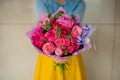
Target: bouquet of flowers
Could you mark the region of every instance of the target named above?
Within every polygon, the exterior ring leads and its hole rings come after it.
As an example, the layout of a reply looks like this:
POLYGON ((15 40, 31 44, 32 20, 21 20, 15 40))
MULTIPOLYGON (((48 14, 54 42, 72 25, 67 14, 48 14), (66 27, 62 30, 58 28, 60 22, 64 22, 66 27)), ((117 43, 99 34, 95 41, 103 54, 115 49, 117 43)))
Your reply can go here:
MULTIPOLYGON (((43 54, 52 58, 56 58, 67 57, 73 56, 79 54, 84 51, 89 50, 91 47, 90 41, 90 37, 92 33, 95 30, 91 26, 86 24, 84 25, 80 24, 79 21, 79 16, 77 15, 78 14, 69 16, 66 12, 61 6, 54 14, 50 14, 44 13, 40 14, 40 16, 37 25, 34 26, 31 30, 27 32, 27 35, 30 39, 33 45, 40 54, 43 54)), ((65 64, 56 63, 57 66, 58 64, 61 68, 62 72, 64 72, 64 68, 65 64)))

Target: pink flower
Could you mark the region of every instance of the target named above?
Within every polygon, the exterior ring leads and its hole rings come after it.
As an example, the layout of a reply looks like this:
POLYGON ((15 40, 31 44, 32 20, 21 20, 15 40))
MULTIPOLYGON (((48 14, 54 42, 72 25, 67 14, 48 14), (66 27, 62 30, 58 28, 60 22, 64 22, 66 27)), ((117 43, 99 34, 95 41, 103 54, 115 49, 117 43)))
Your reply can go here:
POLYGON ((73 24, 74 24, 74 20, 70 19, 71 18, 64 16, 62 16, 60 17, 55 21, 65 27, 72 28, 73 24))
POLYGON ((72 36, 71 42, 73 43, 77 43, 77 38, 73 37, 72 36))
POLYGON ((79 47, 80 46, 76 43, 74 43, 73 46, 74 46, 74 50, 77 50, 79 47))
POLYGON ((75 26, 72 28, 72 32, 70 33, 72 33, 72 37, 76 37, 81 35, 82 34, 82 30, 79 26, 75 26))
POLYGON ((54 52, 55 48, 54 44, 50 43, 47 43, 43 45, 42 49, 44 53, 48 54, 52 54, 54 52))
POLYGON ((61 28, 62 26, 56 22, 53 22, 52 25, 52 29, 56 29, 57 27, 61 28))
POLYGON ((41 30, 42 25, 40 24, 36 26, 33 27, 36 27, 35 30, 32 31, 35 33, 37 32, 42 33, 42 28, 41 30))
POLYGON ((66 46, 69 46, 70 44, 70 40, 68 39, 64 39, 64 43, 62 43, 66 46))
POLYGON ((63 38, 59 38, 54 41, 54 43, 57 44, 55 45, 59 47, 63 45, 64 41, 64 39, 63 38))
POLYGON ((71 41, 72 45, 76 51, 79 47, 79 45, 77 43, 77 38, 76 37, 72 37, 71 41))
POLYGON ((57 45, 55 46, 62 47, 64 45, 65 46, 69 46, 70 44, 70 40, 68 39, 63 38, 59 38, 57 39, 56 39, 54 43, 57 45))
POLYGON ((57 39, 57 34, 56 30, 52 29, 53 30, 49 30, 49 31, 45 33, 45 36, 49 42, 51 42, 55 41, 56 37, 57 39))
POLYGON ((71 53, 74 51, 74 46, 68 46, 67 49, 68 52, 71 53))
POLYGON ((63 38, 67 35, 70 34, 70 29, 66 27, 62 27, 62 31, 61 35, 63 38))
POLYGON ((41 31, 39 27, 37 28, 36 29, 32 35, 31 39, 33 44, 37 47, 40 48, 46 43, 43 39, 44 37, 44 36, 41 31))
POLYGON ((57 56, 62 56, 63 54, 63 52, 61 48, 56 48, 55 53, 57 56))

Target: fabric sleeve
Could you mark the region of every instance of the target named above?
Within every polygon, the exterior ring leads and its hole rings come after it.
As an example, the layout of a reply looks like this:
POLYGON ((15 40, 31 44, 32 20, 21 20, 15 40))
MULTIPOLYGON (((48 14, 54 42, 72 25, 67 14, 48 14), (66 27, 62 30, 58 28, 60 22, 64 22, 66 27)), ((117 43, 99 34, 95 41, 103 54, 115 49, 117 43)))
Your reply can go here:
POLYGON ((74 14, 78 14, 80 17, 80 21, 79 22, 81 23, 83 19, 85 11, 86 5, 84 1, 83 1, 80 3, 79 4, 76 8, 77 9, 74 9, 72 13, 74 14))
POLYGON ((43 0, 36 0, 36 2, 35 2, 37 14, 40 15, 42 13, 48 13, 47 7, 45 5, 45 1, 43 0))

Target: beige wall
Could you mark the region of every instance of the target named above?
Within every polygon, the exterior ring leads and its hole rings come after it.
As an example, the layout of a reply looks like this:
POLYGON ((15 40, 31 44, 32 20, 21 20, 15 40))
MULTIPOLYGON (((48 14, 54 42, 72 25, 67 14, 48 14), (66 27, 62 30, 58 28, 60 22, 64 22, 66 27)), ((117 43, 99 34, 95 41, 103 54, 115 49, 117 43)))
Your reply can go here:
MULTIPOLYGON (((25 33, 30 27, 30 26, 34 25, 37 19, 36 18, 36 14, 35 9, 34 0, 0 0, 0 80, 33 80, 35 66, 37 57, 37 53, 30 43, 28 39, 25 34, 25 33)), ((88 79, 89 80, 120 80, 120 62, 119 64, 120 58, 120 0, 85 0, 87 5, 85 16, 83 23, 88 23, 94 25, 92 26, 96 26, 96 30, 93 35, 92 42, 94 41, 96 45, 97 50, 96 51, 92 48, 91 50, 86 52, 82 54, 83 56, 86 71, 88 79)))

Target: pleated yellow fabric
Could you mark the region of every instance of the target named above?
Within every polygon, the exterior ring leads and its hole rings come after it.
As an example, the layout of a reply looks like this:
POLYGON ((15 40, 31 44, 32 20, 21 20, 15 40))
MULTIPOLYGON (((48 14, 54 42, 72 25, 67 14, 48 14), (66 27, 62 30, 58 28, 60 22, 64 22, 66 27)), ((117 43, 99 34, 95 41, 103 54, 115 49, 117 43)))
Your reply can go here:
POLYGON ((54 64, 54 60, 51 58, 41 54, 38 54, 38 58, 35 71, 34 80, 86 80, 85 70, 84 69, 84 65, 83 63, 81 54, 77 55, 78 56, 73 56, 68 59, 68 65, 66 66, 67 68, 65 71, 64 75, 61 75, 59 66, 55 67, 54 64))

